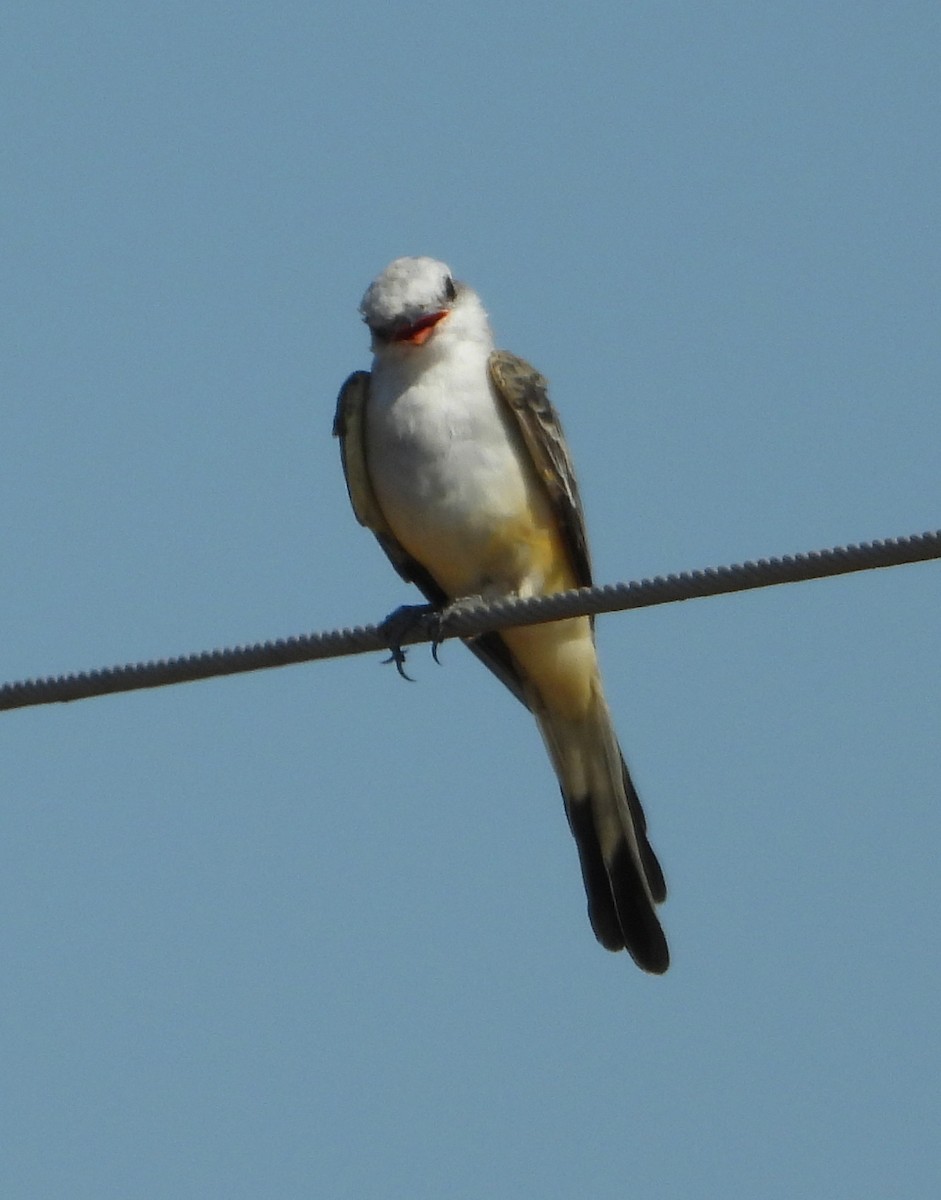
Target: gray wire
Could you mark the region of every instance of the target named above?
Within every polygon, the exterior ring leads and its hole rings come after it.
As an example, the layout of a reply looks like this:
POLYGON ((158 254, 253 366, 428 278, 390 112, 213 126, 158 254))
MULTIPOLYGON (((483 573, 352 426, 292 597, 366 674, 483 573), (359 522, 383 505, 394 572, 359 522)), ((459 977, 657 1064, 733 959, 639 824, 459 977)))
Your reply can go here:
POLYGON ((587 588, 527 599, 509 598, 463 606, 443 621, 423 605, 404 633, 397 637, 403 621, 341 629, 160 660, 5 684, 0 689, 0 710, 69 701, 378 650, 453 637, 467 637, 502 628, 638 608, 941 558, 941 530, 921 534, 683 573, 634 582, 587 588))

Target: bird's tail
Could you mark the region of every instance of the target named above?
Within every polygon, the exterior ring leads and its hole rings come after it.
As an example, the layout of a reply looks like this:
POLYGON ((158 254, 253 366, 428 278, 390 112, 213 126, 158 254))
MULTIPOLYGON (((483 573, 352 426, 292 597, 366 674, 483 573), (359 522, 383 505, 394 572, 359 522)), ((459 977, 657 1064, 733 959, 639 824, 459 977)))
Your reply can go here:
POLYGON ((596 937, 604 947, 615 952, 625 947, 640 968, 660 975, 669 965, 669 949, 654 907, 667 897, 663 872, 647 837, 645 816, 622 755, 601 686, 597 680, 586 714, 577 718, 560 715, 534 704, 536 718, 560 782, 570 828, 576 841, 588 903, 589 918, 596 937))

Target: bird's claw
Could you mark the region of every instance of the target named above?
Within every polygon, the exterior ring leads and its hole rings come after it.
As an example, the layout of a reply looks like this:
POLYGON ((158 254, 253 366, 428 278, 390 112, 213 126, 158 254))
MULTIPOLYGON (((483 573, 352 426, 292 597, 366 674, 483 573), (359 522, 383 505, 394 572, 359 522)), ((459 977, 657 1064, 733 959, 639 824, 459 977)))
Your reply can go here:
POLYGON ((480 595, 473 595, 456 599, 442 609, 435 611, 431 622, 432 628, 431 648, 434 661, 441 665, 438 655, 438 648, 448 635, 448 623, 450 618, 484 603, 484 598, 480 595))
POLYGON ((385 638, 390 651, 390 658, 383 660, 384 664, 394 663, 399 676, 411 682, 415 681, 405 672, 406 649, 401 642, 415 629, 423 626, 431 631, 431 651, 433 659, 438 665, 442 665, 438 653, 440 645, 449 636, 448 623, 450 618, 484 603, 484 598, 478 594, 457 599, 439 610, 431 605, 407 605, 401 606, 388 615, 381 623, 379 628, 385 638))
POLYGON ((401 678, 410 682, 415 682, 414 678, 408 675, 404 668, 406 660, 406 652, 404 648, 398 645, 390 646, 390 656, 386 659, 381 661, 384 666, 394 662, 397 671, 401 678))
POLYGON ((394 663, 398 674, 407 681, 414 682, 413 678, 407 674, 404 668, 406 660, 406 650, 401 644, 404 638, 435 610, 429 605, 404 605, 396 609, 384 619, 379 628, 387 640, 391 656, 383 661, 383 665, 394 663))

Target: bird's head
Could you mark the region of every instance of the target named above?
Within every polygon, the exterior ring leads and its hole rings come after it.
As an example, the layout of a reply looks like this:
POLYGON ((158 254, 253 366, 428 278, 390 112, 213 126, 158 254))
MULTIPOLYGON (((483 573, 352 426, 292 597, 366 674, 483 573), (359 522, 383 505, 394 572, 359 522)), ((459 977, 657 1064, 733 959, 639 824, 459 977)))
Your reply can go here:
POLYGON ((429 257, 403 257, 395 260, 370 284, 361 302, 360 311, 372 335, 373 349, 378 353, 390 347, 407 352, 441 336, 447 326, 461 326, 453 333, 472 334, 478 329, 489 334, 484 312, 475 293, 465 285, 455 281, 447 265, 429 257))

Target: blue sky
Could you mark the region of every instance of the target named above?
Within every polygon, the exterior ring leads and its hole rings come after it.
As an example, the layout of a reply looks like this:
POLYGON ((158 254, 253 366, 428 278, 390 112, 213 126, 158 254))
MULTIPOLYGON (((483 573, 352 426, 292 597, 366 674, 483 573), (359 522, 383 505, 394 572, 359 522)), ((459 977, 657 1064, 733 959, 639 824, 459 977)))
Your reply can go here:
MULTIPOLYGON (((330 428, 338 386, 369 357, 356 306, 369 279, 403 252, 441 256, 485 298, 500 342, 549 376, 579 471, 600 582, 939 527, 939 10, 934 3, 344 5, 32 3, 2 17, 0 88, 3 112, 0 511, 2 679, 14 679, 371 621, 412 597, 350 514, 330 428)), ((675 965, 655 980, 594 944, 556 786, 530 719, 459 646, 411 656, 412 686, 371 656, 1 716, 0 1051, 4 1079, 0 1187, 18 1197, 746 1197, 936 1195, 941 1179, 939 1129, 939 569, 930 564, 602 618, 598 632, 609 697, 672 891, 663 913, 675 965)))

